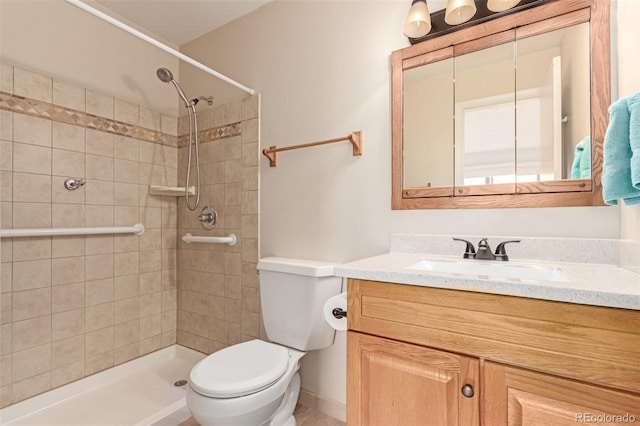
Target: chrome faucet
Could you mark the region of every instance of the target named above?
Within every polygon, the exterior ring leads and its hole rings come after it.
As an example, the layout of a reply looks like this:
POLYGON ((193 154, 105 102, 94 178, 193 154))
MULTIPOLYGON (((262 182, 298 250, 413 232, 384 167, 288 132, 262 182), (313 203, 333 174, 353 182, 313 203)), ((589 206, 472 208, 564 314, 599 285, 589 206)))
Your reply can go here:
POLYGON ((491 249, 486 238, 482 238, 478 243, 477 252, 472 243, 466 240, 453 237, 453 240, 465 242, 466 244, 465 252, 463 254, 463 258, 467 259, 490 260, 495 260, 508 261, 509 259, 504 246, 509 243, 518 243, 522 240, 509 240, 499 243, 494 254, 491 249))

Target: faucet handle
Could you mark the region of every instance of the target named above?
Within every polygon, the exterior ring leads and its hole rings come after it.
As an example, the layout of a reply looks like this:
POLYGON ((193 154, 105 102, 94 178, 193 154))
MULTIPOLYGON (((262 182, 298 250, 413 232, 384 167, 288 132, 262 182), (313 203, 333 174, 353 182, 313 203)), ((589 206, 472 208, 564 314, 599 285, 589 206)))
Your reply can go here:
POLYGON ((463 255, 463 258, 467 259, 471 259, 475 257, 476 252, 473 243, 464 239, 457 238, 453 237, 454 242, 455 241, 461 241, 466 243, 466 246, 465 251, 463 255))
POLYGON ((505 249, 505 245, 509 243, 518 243, 522 241, 520 240, 509 240, 499 243, 498 245, 495 252, 496 260, 508 261, 509 259, 505 249))

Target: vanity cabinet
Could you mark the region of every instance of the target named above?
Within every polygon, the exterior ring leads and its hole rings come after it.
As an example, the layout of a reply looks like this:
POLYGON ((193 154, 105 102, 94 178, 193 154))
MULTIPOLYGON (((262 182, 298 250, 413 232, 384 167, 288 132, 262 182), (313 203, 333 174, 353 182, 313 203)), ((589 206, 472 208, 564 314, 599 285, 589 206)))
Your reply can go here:
POLYGON ((452 426, 460 424, 479 425, 479 407, 478 398, 463 396, 460 390, 463 385, 468 386, 468 396, 472 393, 479 382, 479 360, 469 357, 355 332, 348 331, 349 387, 353 392, 352 397, 348 402, 349 412, 348 425, 443 425, 452 426))
POLYGON ((593 422, 596 416, 606 416, 611 423, 620 415, 640 421, 640 311, 591 306, 499 295, 350 279, 348 285, 347 384, 347 421, 348 425, 519 425, 570 425, 593 422))

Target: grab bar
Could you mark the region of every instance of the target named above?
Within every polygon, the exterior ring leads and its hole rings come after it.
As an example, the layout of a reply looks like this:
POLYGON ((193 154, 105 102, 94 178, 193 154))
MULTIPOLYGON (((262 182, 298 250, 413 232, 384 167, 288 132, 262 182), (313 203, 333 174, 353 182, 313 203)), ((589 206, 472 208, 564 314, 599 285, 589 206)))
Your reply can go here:
POLYGON ((230 246, 236 245, 237 241, 236 235, 233 233, 226 237, 221 237, 199 236, 194 236, 189 233, 185 233, 182 238, 182 241, 188 244, 193 242, 206 243, 227 244, 230 246))
POLYGON ((138 235, 144 234, 145 229, 142 224, 139 223, 129 227, 99 227, 77 228, 42 228, 20 229, 0 229, 0 238, 29 237, 48 236, 90 235, 109 234, 121 234, 132 233, 138 235))

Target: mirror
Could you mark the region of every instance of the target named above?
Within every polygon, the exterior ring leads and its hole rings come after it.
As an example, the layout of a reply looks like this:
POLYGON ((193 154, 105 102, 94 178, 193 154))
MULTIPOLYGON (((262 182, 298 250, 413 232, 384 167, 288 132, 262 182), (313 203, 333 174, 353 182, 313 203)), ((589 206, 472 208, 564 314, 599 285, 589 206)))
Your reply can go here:
POLYGON ((512 15, 512 19, 498 18, 491 27, 485 24, 433 39, 393 53, 393 208, 526 207, 558 205, 600 205, 601 150, 609 101, 608 39, 594 46, 592 41, 608 31, 608 20, 588 21, 596 13, 608 13, 604 8, 585 0, 572 5, 541 6, 512 15), (605 93, 590 90, 595 84, 606 86, 605 93))

